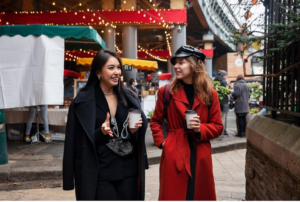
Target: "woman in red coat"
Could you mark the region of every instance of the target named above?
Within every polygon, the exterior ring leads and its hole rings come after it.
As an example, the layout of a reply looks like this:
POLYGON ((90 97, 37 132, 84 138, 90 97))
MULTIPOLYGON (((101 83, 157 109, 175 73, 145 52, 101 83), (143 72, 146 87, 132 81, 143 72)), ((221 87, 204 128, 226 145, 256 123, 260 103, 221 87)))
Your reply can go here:
POLYGON ((175 56, 171 58, 171 62, 174 66, 176 76, 170 85, 169 91, 171 96, 167 112, 167 139, 163 137, 162 125, 164 114, 164 87, 159 88, 158 97, 154 113, 150 125, 156 147, 157 146, 163 150, 160 162, 160 177, 159 200, 216 200, 212 163, 210 139, 216 138, 222 134, 223 126, 217 93, 212 87, 211 81, 205 69, 203 62, 206 56, 199 50, 191 46, 183 46, 176 51, 175 56), (186 129, 185 110, 193 110, 197 111, 197 115, 192 118, 189 124, 190 129, 186 129))

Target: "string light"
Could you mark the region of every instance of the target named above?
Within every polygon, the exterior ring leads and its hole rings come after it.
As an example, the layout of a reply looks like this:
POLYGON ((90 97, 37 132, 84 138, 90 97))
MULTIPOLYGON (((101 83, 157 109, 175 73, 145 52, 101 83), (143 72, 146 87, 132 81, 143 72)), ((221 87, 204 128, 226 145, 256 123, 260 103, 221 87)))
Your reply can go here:
POLYGON ((54 7, 56 3, 54 2, 52 4, 54 7))
POLYGON ((169 34, 166 30, 165 32, 166 38, 168 50, 169 50, 169 55, 171 56, 172 55, 171 48, 169 41, 170 36, 171 38, 170 34, 170 32, 169 34))
POLYGON ((79 3, 79 6, 82 6, 82 3, 79 3))
POLYGON ((149 52, 147 52, 149 51, 145 49, 139 46, 137 47, 141 49, 139 50, 145 53, 149 56, 155 59, 160 61, 167 62, 167 60, 166 59, 162 59, 158 57, 160 56, 155 56, 149 52))
POLYGON ((122 52, 116 44, 115 47, 116 49, 119 54, 122 54, 122 52))

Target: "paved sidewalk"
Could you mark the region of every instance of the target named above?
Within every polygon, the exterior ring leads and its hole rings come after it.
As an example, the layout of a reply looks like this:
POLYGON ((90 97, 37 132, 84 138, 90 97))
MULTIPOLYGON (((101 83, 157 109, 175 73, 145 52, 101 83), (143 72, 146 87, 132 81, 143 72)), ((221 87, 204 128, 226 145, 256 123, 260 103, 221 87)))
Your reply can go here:
MULTIPOLYGON (((245 178, 244 174, 245 168, 245 157, 246 149, 240 149, 238 150, 230 151, 222 153, 213 154, 213 163, 216 188, 217 199, 220 200, 232 201, 235 200, 245 200, 245 178)), ((31 201, 35 200, 40 201, 60 201, 75 200, 75 195, 74 191, 63 191, 61 187, 61 181, 57 180, 58 181, 48 181, 40 183, 38 187, 34 187, 37 189, 28 189, 9 191, 0 191, 0 200, 20 201, 31 201), (43 188, 49 186, 49 182, 53 184, 54 182, 54 188, 43 188)), ((146 193, 145 200, 150 201, 157 201, 159 184, 158 182, 159 176, 159 164, 153 164, 146 172, 146 193)), ((14 186, 21 186, 21 183, 13 185, 14 186)))
MULTIPOLYGON (((54 141, 48 144, 43 143, 35 145, 29 145, 21 141, 8 141, 8 154, 9 160, 8 164, 0 165, 0 182, 19 182, 39 180, 52 180, 61 179, 62 175, 62 163, 64 142, 60 141, 54 141)), ((221 135, 218 139, 211 140, 212 150, 213 153, 218 153, 238 149, 246 148, 246 138, 238 138, 233 136, 237 133, 231 130, 228 130, 229 135, 227 136, 221 135)), ((159 163, 161 152, 161 150, 154 146, 150 129, 149 127, 146 134, 147 138, 146 143, 148 157, 150 165, 159 163)))

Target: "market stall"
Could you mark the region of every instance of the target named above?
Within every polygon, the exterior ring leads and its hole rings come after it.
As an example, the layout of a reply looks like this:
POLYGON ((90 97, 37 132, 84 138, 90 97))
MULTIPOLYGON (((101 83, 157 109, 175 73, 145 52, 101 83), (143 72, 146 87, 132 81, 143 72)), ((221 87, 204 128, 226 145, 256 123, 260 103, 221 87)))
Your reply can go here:
MULTIPOLYGON (((42 105, 55 106, 64 106, 64 77, 70 77, 78 78, 77 72, 64 71, 65 41, 71 38, 79 39, 82 38, 99 43, 99 48, 105 48, 105 43, 95 30, 90 26, 57 26, 35 25, 17 25, 13 26, 0 26, 0 109, 7 109, 5 115, 6 124, 10 124, 27 123, 28 109, 23 107, 42 105)), ((56 107, 53 110, 49 109, 48 117, 50 126, 52 125, 65 126, 65 118, 67 113, 67 109, 59 109, 56 107)))

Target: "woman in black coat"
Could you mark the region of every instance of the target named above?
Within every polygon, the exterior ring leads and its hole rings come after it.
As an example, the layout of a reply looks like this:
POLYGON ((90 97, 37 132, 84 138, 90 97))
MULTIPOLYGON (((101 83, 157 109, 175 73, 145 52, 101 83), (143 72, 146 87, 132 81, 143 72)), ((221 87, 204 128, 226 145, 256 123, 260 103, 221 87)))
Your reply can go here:
POLYGON ((142 111, 136 94, 128 89, 124 88, 120 80, 122 73, 122 66, 120 58, 116 53, 106 50, 100 50, 98 54, 93 59, 90 76, 86 85, 78 94, 71 104, 69 109, 64 151, 63 164, 63 190, 73 190, 75 183, 76 200, 144 200, 145 188, 145 170, 148 166, 145 144, 145 135, 147 127, 147 119, 142 111), (136 109, 140 109, 142 118, 135 124, 135 128, 129 128, 128 114, 130 108, 136 109))

